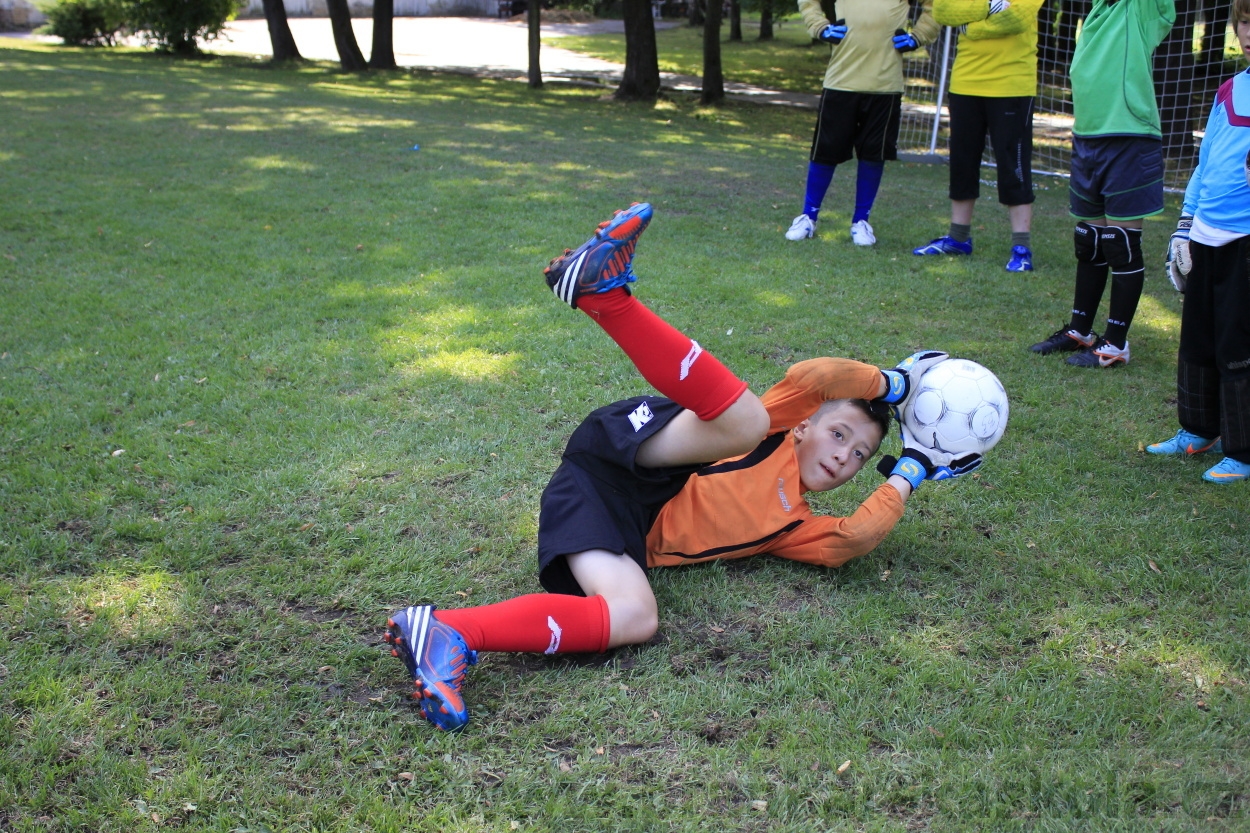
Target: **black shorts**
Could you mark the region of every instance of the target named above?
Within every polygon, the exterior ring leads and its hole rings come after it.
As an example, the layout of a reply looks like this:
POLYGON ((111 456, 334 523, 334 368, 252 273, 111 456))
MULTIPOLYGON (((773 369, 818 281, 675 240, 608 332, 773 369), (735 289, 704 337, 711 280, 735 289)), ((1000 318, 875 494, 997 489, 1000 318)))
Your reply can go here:
POLYGON ((671 400, 657 396, 641 396, 607 405, 589 414, 570 437, 561 462, 541 496, 538 536, 539 579, 544 589, 551 593, 586 595, 572 574, 565 556, 595 549, 627 554, 646 571, 646 537, 661 508, 682 489, 690 475, 705 464, 658 469, 639 467, 635 461, 639 447, 685 409, 671 400))
POLYGON ((1031 177, 1033 97, 989 97, 973 96, 951 93, 949 101, 950 123, 950 199, 955 201, 976 200, 980 193, 980 170, 987 133, 994 155, 997 171, 999 203, 1009 206, 1031 204, 1035 200, 1031 177))
POLYGON ((826 88, 822 90, 816 127, 811 148, 810 160, 819 164, 838 165, 851 159, 853 154, 858 160, 879 162, 896 159, 901 112, 901 94, 853 92, 826 88))
POLYGON ((1162 213, 1164 206, 1163 176, 1164 168, 1161 139, 1147 136, 1117 136, 1084 138, 1074 135, 1070 169, 1070 214, 1080 220, 1093 220, 1105 217, 1109 221, 1140 219, 1162 213))

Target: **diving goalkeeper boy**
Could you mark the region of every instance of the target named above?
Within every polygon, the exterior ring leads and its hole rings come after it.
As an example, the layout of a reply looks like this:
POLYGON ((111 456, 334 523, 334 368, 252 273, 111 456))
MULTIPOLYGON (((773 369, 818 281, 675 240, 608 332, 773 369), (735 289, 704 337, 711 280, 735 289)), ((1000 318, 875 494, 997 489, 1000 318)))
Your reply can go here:
POLYGON ((497 604, 436 611, 433 605, 407 607, 390 617, 385 638, 413 677, 424 716, 441 729, 458 730, 469 718, 460 690, 467 667, 475 663, 478 651, 563 653, 592 652, 649 640, 658 628, 657 602, 647 579, 647 569, 765 553, 832 567, 872 550, 902 517, 905 501, 924 479, 944 479, 970 471, 981 463, 979 454, 954 459, 904 441, 904 457, 881 468, 889 477, 849 518, 815 516, 803 498, 804 492, 833 490, 851 479, 877 450, 888 429, 889 409, 905 404, 913 380, 948 355, 933 351, 915 354, 890 371, 846 359, 818 358, 792 365, 784 379, 759 397, 706 350, 648 310, 629 292, 635 246, 653 214, 649 204, 636 204, 605 223, 584 245, 553 260, 546 272, 548 285, 561 300, 590 317, 614 340, 661 395, 640 396, 597 409, 576 428, 541 499, 538 538, 539 580, 548 592, 521 596, 497 604))

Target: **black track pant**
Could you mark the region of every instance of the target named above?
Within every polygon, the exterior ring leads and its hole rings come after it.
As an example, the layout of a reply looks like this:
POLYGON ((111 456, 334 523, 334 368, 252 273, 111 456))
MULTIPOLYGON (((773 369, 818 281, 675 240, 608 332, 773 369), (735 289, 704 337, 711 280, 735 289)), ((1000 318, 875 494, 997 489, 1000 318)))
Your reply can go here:
POLYGON ((1191 243, 1193 267, 1188 279, 1183 307, 1178 366, 1178 417, 1182 428, 1204 437, 1221 436, 1225 455, 1244 463, 1250 463, 1250 264, 1250 237, 1243 237, 1222 247, 1212 247, 1196 242, 1191 243))

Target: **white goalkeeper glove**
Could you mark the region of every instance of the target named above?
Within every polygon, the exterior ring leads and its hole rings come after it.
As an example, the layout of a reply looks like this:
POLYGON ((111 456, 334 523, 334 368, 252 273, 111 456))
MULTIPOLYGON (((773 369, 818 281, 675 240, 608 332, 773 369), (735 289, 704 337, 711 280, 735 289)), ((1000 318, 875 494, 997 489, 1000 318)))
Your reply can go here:
POLYGON ((1179 220, 1176 229, 1170 237, 1166 260, 1167 276, 1174 287, 1178 292, 1185 293, 1187 277, 1192 268, 1192 260, 1190 250, 1190 231, 1193 219, 1191 216, 1182 216, 1179 220))
POLYGON ((920 445, 900 422, 899 426, 904 448, 903 454, 897 459, 890 455, 884 455, 876 468, 883 476, 899 475, 909 482, 914 492, 925 479, 937 481, 951 479, 973 471, 982 464, 982 454, 970 453, 957 456, 920 445))
POLYGON ((923 350, 915 353, 900 362, 895 368, 881 371, 887 382, 888 391, 879 399, 892 406, 897 416, 925 372, 934 365, 949 358, 949 354, 941 351, 923 350))
POLYGON ((989 7, 988 16, 1003 12, 1010 7, 1011 3, 1007 0, 989 0, 989 7))

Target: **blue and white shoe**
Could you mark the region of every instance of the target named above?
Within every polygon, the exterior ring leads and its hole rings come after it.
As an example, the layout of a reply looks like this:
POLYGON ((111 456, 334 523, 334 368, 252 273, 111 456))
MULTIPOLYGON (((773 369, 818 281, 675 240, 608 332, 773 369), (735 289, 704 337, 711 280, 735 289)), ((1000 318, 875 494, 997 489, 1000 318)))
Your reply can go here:
POLYGON ((1203 479, 1209 482, 1224 484, 1250 479, 1250 463, 1243 463, 1225 456, 1222 460, 1203 474, 1203 479))
POLYGON ((932 240, 924 246, 913 249, 913 254, 919 256, 942 255, 971 255, 973 250, 973 241, 960 242, 947 235, 932 240))
POLYGON ((422 715, 442 731, 457 731, 468 722, 469 714, 460 693, 460 688, 468 667, 477 663, 477 653, 469 649, 459 632, 433 618, 434 605, 408 607, 395 613, 388 621, 384 640, 392 646, 392 654, 403 661, 415 683, 414 699, 420 700, 422 715))
POLYGON ((1011 272, 1028 272, 1033 271, 1032 258, 1031 250, 1027 247, 1023 246, 1012 246, 1010 258, 1005 267, 1006 271, 1011 272))
POLYGON ((629 208, 616 212, 612 218, 600 224, 595 234, 577 250, 568 250, 552 260, 544 270, 547 284, 562 301, 577 309, 577 299, 588 294, 602 293, 637 280, 631 268, 638 238, 650 222, 653 211, 649 203, 635 203, 629 208))
POLYGON ((1208 439, 1180 428, 1175 436, 1164 441, 1148 445, 1146 449, 1149 453, 1163 455, 1183 454, 1188 455, 1194 455, 1202 453, 1222 453, 1222 444, 1220 438, 1208 439))

